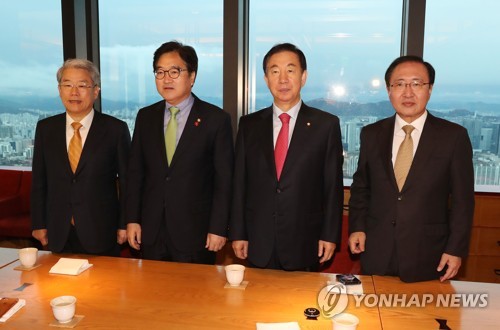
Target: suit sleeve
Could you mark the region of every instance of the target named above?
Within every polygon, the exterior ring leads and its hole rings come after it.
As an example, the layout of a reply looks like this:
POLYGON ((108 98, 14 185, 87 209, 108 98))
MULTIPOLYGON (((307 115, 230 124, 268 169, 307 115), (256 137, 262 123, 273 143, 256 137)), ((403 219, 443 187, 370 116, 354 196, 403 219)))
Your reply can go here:
POLYGON ((226 237, 229 219, 233 170, 234 153, 233 138, 233 134, 231 122, 231 118, 228 114, 224 112, 224 116, 220 123, 216 133, 213 148, 214 185, 209 231, 209 233, 215 234, 226 237))
POLYGON ((130 145, 131 141, 130 134, 127 124, 123 122, 121 125, 119 132, 120 132, 118 140, 117 151, 118 169, 119 191, 120 211, 119 224, 118 229, 126 229, 125 212, 125 206, 126 186, 127 166, 129 158, 130 145))
POLYGON ((247 240, 246 226, 244 218, 245 202, 245 190, 246 184, 245 179, 246 175, 245 148, 244 138, 245 124, 244 117, 241 117, 236 140, 233 185, 233 190, 232 197, 231 214, 229 228, 229 240, 247 240))
POLYGON ((324 204, 326 208, 325 216, 323 224, 323 228, 320 239, 326 241, 338 243, 340 239, 341 233, 343 206, 343 152, 340 127, 338 119, 335 116, 335 121, 333 122, 329 131, 327 149, 325 157, 324 172, 325 183, 323 195, 325 199, 324 204))
POLYGON ((125 223, 141 223, 141 198, 143 191, 144 170, 142 150, 142 144, 141 140, 142 136, 142 132, 141 128, 142 122, 141 109, 137 116, 133 136, 131 143, 130 152, 126 177, 125 204, 126 202, 125 223))
POLYGON ((474 178, 472 152, 472 148, 470 140, 465 129, 461 129, 459 133, 454 147, 453 158, 451 161, 450 179, 451 185, 451 205, 449 221, 449 228, 450 232, 445 252, 451 255, 465 257, 468 253, 468 249, 474 210, 474 178))
POLYGON ((46 176, 44 156, 43 133, 42 135, 43 128, 39 121, 36 128, 32 169, 31 204, 31 210, 32 228, 33 230, 40 229, 46 229, 46 218, 45 220, 46 208, 47 180, 46 176))
POLYGON ((360 142, 361 144, 357 169, 353 177, 353 181, 350 189, 349 212, 349 234, 356 232, 365 232, 366 228, 366 222, 370 200, 370 192, 369 169, 367 157, 367 150, 368 137, 365 129, 363 128, 360 135, 360 142))

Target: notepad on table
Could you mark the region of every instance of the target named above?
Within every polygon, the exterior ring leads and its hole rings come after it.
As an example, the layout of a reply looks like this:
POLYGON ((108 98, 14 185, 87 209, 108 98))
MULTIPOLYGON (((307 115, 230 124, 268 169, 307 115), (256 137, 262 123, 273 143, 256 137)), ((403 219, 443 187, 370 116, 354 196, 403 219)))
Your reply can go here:
POLYGON ((13 315, 27 303, 24 299, 14 298, 0 298, 0 323, 6 322, 9 318, 13 315))
POLYGON ((87 259, 64 258, 60 258, 58 262, 50 269, 49 273, 55 274, 74 275, 78 275, 87 269, 93 266, 93 265, 89 263, 87 259))

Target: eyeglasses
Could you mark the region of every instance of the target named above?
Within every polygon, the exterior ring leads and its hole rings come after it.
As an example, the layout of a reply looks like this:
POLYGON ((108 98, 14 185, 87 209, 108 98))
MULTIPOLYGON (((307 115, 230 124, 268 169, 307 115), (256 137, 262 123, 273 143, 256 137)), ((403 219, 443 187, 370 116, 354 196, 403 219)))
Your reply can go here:
POLYGON ((415 91, 419 91, 423 89, 423 86, 428 85, 430 85, 430 83, 425 83, 421 81, 415 80, 413 82, 407 83, 403 81, 397 81, 394 83, 390 85, 390 87, 397 91, 404 91, 408 85, 409 87, 410 85, 411 90, 415 91))
POLYGON ((70 91, 74 88, 75 88, 80 92, 82 92, 95 87, 98 85, 96 84, 90 85, 84 82, 80 83, 74 84, 65 83, 59 84, 59 86, 62 90, 66 91, 70 91))
POLYGON ((177 79, 183 71, 188 71, 187 69, 177 68, 179 67, 175 67, 168 70, 164 70, 160 69, 154 71, 155 78, 159 80, 164 79, 166 73, 170 78, 174 79, 177 79))

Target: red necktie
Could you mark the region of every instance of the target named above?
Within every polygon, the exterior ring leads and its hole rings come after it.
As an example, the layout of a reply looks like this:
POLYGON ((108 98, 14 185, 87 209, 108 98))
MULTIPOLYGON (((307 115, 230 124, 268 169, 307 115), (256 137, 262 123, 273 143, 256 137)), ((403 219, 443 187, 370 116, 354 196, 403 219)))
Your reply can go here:
POLYGON ((282 123, 282 126, 279 132, 276 143, 275 148, 275 157, 276 171, 278 180, 279 180, 284 164, 288 148, 289 132, 289 125, 290 117, 287 113, 282 113, 279 117, 282 123))

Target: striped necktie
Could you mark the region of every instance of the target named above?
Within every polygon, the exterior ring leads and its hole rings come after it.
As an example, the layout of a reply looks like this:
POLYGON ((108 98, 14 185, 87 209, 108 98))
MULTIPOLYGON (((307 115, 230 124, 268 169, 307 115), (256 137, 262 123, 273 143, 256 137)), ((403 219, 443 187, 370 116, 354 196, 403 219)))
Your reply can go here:
POLYGON ((399 191, 401 191, 403 187, 410 169, 412 163, 413 157, 413 142, 411 134, 414 129, 413 125, 406 125, 402 127, 402 128, 406 135, 404 139, 399 148, 397 156, 395 162, 394 167, 394 171, 399 191))

